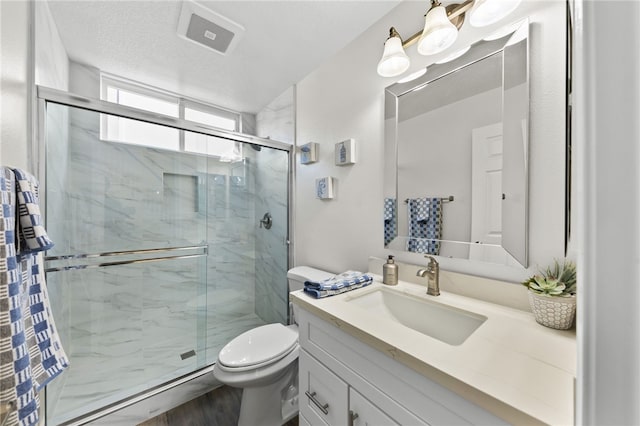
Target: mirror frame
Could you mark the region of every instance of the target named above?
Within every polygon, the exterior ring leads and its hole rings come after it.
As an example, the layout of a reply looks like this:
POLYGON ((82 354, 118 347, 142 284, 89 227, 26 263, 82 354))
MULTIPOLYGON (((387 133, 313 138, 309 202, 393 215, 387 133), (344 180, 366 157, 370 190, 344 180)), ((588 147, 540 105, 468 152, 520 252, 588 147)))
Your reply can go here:
MULTIPOLYGON (((513 38, 517 36, 524 44, 526 54, 524 58, 526 77, 526 128, 520 155, 524 155, 523 173, 524 183, 523 193, 517 194, 522 198, 517 209, 505 212, 505 203, 502 207, 502 221, 504 229, 505 216, 509 220, 516 218, 519 226, 517 235, 510 239, 519 242, 515 244, 511 243, 505 245, 504 233, 501 245, 484 244, 483 247, 494 247, 502 253, 507 253, 505 265, 528 267, 528 251, 529 241, 528 234, 529 164, 528 166, 530 109, 529 46, 529 20, 525 18, 508 33, 495 40, 481 40, 474 43, 464 55, 447 63, 430 65, 426 74, 411 81, 402 83, 398 82, 385 88, 385 127, 384 162, 383 172, 385 177, 383 191, 386 208, 389 199, 394 199, 394 221, 393 228, 396 235, 390 235, 385 228, 384 248, 402 251, 406 251, 408 236, 398 235, 398 154, 401 144, 398 140, 398 113, 402 96, 420 90, 446 76, 461 70, 479 61, 499 53, 503 53, 502 86, 502 123, 504 136, 505 98, 505 80, 510 79, 506 73, 504 65, 510 52, 509 46, 514 43, 513 38)), ((478 244, 470 241, 454 241, 441 239, 437 240, 447 244, 465 244, 471 246, 478 244)), ((505 186, 505 177, 503 173, 503 191, 505 186)))

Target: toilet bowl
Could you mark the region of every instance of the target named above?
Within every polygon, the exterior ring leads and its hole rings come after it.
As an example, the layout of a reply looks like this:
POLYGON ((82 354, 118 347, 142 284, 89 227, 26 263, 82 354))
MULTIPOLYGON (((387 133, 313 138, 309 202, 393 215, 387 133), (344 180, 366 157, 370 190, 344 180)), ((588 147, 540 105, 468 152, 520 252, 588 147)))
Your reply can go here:
MULTIPOLYGON (((298 414, 298 358, 299 350, 297 324, 285 326, 279 323, 273 323, 251 329, 233 339, 220 352, 213 373, 217 380, 226 385, 243 389, 238 426, 280 426, 298 414)), ((332 277, 334 274, 308 267, 293 267, 288 273, 289 291, 302 289, 306 280, 320 280, 332 277)))

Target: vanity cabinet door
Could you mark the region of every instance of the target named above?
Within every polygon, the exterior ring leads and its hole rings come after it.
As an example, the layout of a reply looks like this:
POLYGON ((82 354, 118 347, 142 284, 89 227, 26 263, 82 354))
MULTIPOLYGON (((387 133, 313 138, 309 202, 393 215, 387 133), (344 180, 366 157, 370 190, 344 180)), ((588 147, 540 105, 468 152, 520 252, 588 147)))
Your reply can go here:
POLYGON ((348 421, 348 385, 332 372, 302 349, 299 355, 299 379, 300 383, 299 400, 300 412, 312 426, 327 426, 346 425, 348 421))
POLYGON ((349 426, 396 426, 399 424, 370 402, 353 388, 349 388, 349 417, 350 421, 349 426))

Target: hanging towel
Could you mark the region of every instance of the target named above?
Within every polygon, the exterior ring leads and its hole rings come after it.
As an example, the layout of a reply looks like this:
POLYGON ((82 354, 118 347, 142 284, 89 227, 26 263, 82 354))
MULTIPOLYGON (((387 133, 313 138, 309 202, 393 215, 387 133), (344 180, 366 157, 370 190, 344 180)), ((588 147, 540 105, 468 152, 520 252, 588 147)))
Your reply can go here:
POLYGON ((384 198, 384 245, 387 246, 397 235, 397 230, 396 209, 395 198, 384 198))
POLYGON ((347 271, 333 277, 320 281, 306 281, 304 285, 304 292, 313 296, 319 298, 340 294, 344 292, 349 291, 369 285, 373 282, 373 278, 369 275, 356 271, 347 271))
POLYGON ((36 179, 22 171, 1 167, 0 172, 0 200, 1 204, 0 237, 0 358, 2 362, 0 369, 0 402, 4 404, 14 404, 15 409, 9 412, 5 425, 31 426, 38 423, 39 400, 37 393, 68 366, 68 361, 55 330, 44 279, 42 252, 53 245, 42 226, 38 207, 38 187, 36 179))
POLYGON ((434 198, 417 198, 413 199, 409 199, 408 202, 410 210, 414 220, 418 222, 424 222, 428 220, 429 216, 430 205, 433 199, 434 198))
POLYGON ((36 252, 45 251, 53 247, 53 243, 49 238, 41 221, 40 209, 38 204, 39 198, 37 180, 32 176, 19 169, 13 169, 16 180, 16 193, 19 219, 17 224, 18 226, 18 252, 22 254, 36 252))
POLYGON ((439 255, 440 243, 442 236, 442 200, 438 197, 432 197, 430 198, 416 198, 407 200, 408 208, 409 238, 407 244, 407 251, 436 255, 439 255))

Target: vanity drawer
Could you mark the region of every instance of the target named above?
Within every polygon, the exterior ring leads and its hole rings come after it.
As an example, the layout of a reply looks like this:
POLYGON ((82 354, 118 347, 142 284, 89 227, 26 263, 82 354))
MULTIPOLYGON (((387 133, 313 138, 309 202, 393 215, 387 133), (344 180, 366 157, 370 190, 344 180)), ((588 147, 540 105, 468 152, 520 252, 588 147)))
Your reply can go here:
POLYGON ((305 351, 301 350, 299 356, 299 367, 300 389, 299 398, 300 414, 313 426, 323 426, 346 425, 348 420, 348 385, 332 372, 316 360, 305 351))
POLYGON ((350 397, 349 406, 349 414, 351 417, 351 424, 354 426, 399 426, 399 424, 384 412, 369 401, 352 387, 349 390, 350 397))

